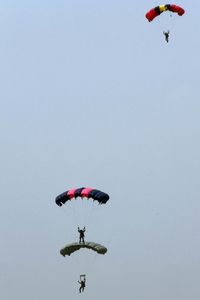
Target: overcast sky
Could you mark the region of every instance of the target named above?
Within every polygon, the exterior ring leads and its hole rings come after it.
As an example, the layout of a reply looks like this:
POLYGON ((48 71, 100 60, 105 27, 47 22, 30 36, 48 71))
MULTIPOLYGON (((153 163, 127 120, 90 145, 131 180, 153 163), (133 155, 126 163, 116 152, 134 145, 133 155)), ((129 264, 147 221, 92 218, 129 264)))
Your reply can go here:
POLYGON ((199 178, 200 174, 200 83, 199 74, 200 32, 199 3, 192 1, 180 1, 175 3, 184 7, 186 14, 181 17, 164 13, 151 23, 146 20, 145 13, 159 3, 155 1, 127 0, 122 1, 62 0, 8 0, 0 2, 0 158, 1 164, 0 197, 1 201, 0 220, 1 245, 0 254, 0 295, 2 300, 38 300, 81 299, 144 300, 184 300, 200 298, 200 222, 199 218, 200 202, 199 178), (105 205, 99 206, 95 203, 84 203, 80 200, 60 208, 55 203, 55 197, 67 189, 89 185, 110 194, 110 201, 105 205), (96 255, 91 251, 80 251, 69 258, 63 258, 59 252, 64 245, 78 240, 77 225, 86 225, 86 239, 105 245, 109 249, 106 255, 96 255), (87 286, 84 294, 79 295, 77 281, 81 273, 87 273, 87 286), (170 42, 166 44, 162 31, 170 29, 170 42))

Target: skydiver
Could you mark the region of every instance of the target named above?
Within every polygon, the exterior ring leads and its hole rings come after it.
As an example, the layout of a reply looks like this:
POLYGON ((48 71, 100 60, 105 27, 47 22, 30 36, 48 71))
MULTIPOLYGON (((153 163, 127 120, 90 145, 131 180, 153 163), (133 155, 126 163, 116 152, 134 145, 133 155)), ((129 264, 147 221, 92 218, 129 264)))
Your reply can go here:
POLYGON ((163 31, 163 33, 165 37, 166 42, 168 43, 169 41, 169 37, 170 31, 168 30, 167 32, 163 31))
POLYGON ((85 235, 84 232, 86 231, 85 227, 82 229, 81 230, 78 226, 79 238, 79 243, 82 243, 80 242, 85 243, 84 239, 85 235))
POLYGON ((77 282, 80 284, 79 293, 83 292, 86 285, 85 282, 86 284, 86 280, 84 277, 84 279, 77 282))

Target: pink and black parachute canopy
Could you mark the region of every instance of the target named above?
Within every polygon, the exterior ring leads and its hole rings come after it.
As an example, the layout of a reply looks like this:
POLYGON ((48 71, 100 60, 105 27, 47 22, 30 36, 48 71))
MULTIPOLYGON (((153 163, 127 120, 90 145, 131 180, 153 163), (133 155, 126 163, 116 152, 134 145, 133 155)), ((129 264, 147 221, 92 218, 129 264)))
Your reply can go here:
POLYGON ((109 195, 99 190, 91 188, 82 187, 80 188, 72 189, 65 192, 61 194, 56 197, 55 201, 58 206, 61 206, 67 202, 78 197, 85 198, 90 198, 94 200, 99 202, 99 204, 105 204, 109 199, 109 195))
POLYGON ((174 4, 165 4, 167 5, 163 5, 157 6, 146 13, 146 15, 145 15, 149 22, 151 22, 155 17, 159 16, 162 12, 166 11, 170 11, 174 13, 176 13, 180 16, 182 16, 185 12, 185 10, 181 7, 174 4))

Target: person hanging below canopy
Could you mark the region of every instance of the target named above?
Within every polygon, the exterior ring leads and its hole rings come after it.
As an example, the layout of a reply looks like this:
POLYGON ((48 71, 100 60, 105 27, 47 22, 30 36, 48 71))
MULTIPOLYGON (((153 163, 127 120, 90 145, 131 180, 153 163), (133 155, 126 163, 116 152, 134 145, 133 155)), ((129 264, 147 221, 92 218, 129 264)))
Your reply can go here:
POLYGON ((80 281, 77 282, 80 284, 79 290, 79 293, 84 292, 84 289, 86 285, 86 275, 80 275, 80 281))
POLYGON ((165 37, 165 40, 168 44, 169 40, 169 36, 170 32, 169 30, 165 32, 164 30, 163 33, 165 37))
POLYGON ((79 238, 79 243, 82 243, 80 242, 85 243, 84 239, 85 235, 85 231, 86 231, 85 227, 82 229, 81 230, 78 226, 79 238))

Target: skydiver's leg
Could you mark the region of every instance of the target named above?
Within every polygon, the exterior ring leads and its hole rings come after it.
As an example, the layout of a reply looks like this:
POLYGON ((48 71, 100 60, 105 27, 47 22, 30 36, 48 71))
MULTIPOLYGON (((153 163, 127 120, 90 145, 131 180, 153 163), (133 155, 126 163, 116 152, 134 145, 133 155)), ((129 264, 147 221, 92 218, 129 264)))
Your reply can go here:
POLYGON ((81 293, 81 286, 79 289, 79 293, 81 293))

